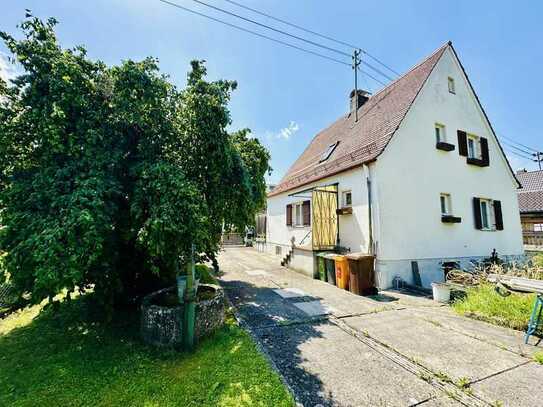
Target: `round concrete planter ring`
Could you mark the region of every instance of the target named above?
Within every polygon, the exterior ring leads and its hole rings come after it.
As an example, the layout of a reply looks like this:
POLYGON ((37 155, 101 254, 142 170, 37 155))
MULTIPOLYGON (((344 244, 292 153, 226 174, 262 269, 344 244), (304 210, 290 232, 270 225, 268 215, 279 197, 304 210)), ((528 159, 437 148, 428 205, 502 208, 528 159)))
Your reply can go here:
MULTIPOLYGON (((183 342, 183 320, 184 308, 183 304, 159 305, 158 298, 168 295, 177 296, 177 287, 169 287, 150 294, 143 298, 141 309, 141 317, 140 332, 144 342, 161 347, 181 347, 183 342)), ((220 286, 211 284, 199 284, 198 289, 196 311, 195 333, 196 341, 210 335, 224 324, 225 318, 225 302, 224 291, 220 286)))

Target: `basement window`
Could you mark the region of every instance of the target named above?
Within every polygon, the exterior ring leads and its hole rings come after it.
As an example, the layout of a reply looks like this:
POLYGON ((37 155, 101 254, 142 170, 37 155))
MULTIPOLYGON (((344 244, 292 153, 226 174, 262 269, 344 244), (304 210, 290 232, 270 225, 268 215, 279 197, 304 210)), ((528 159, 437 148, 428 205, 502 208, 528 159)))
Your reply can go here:
POLYGON ((331 155, 332 154, 339 143, 339 141, 336 142, 328 146, 327 150, 321 155, 319 162, 320 163, 325 161, 328 160, 331 155))
POLYGON ((448 90, 451 94, 455 94, 455 82, 453 78, 452 77, 448 77, 448 90))

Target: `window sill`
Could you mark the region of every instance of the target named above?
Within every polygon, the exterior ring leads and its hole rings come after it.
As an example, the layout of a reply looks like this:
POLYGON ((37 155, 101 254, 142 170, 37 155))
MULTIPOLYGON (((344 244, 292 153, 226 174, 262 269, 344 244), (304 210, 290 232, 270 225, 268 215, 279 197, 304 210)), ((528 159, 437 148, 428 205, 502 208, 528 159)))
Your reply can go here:
POLYGON ((441 218, 442 223, 461 223, 461 219, 460 217, 456 217, 452 215, 442 215, 441 218))
POLYGON ((444 142, 437 142, 436 145, 436 149, 449 152, 455 150, 455 145, 453 144, 448 143, 444 142))
POLYGON ((311 227, 311 225, 290 225, 286 227, 289 227, 287 228, 294 229, 302 229, 311 227))
POLYGON ((337 215, 341 215, 352 214, 352 207, 348 206, 350 207, 345 207, 337 209, 336 212, 337 215))
POLYGON ((467 164, 482 167, 488 167, 489 165, 490 164, 482 159, 476 158, 472 158, 468 157, 466 160, 467 164))

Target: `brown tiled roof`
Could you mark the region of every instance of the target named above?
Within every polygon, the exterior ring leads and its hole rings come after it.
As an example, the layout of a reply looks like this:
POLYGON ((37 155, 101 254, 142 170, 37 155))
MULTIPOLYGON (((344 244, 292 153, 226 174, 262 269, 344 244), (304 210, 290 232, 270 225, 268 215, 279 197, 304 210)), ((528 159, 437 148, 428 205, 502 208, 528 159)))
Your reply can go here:
POLYGON ((543 169, 538 171, 520 171, 516 173, 517 178, 521 184, 523 192, 526 191, 543 191, 543 169))
POLYGON ((401 77, 393 82, 371 97, 358 110, 358 123, 351 114, 344 116, 316 135, 302 154, 290 168, 277 186, 268 196, 272 196, 301 186, 374 160, 381 154, 397 129, 441 56, 450 43, 446 43, 432 54, 401 77), (339 142, 333 153, 325 162, 319 163, 322 153, 332 144, 339 142))
POLYGON ((543 191, 538 191, 520 192, 520 190, 518 194, 519 208, 521 213, 536 212, 543 212, 543 191))
POLYGON ((519 208, 521 213, 536 212, 543 212, 543 170, 538 171, 524 172, 517 172, 516 176, 523 187, 518 192, 519 208))

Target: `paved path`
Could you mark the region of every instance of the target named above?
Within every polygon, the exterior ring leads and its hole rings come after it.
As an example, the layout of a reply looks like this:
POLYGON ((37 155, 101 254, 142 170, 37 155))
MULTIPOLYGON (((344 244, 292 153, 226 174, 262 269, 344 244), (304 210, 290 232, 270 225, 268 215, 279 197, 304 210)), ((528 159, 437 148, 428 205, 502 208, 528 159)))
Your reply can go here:
POLYGON ((251 332, 303 406, 485 406, 494 405, 530 407, 543 405, 543 367, 532 361, 532 354, 542 348, 523 344, 522 333, 457 316, 447 306, 441 306, 426 298, 393 291, 383 291, 371 298, 356 296, 323 282, 311 279, 280 266, 277 258, 250 248, 228 248, 220 254, 221 281, 242 322, 251 332))

